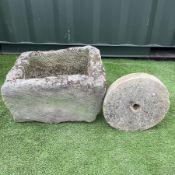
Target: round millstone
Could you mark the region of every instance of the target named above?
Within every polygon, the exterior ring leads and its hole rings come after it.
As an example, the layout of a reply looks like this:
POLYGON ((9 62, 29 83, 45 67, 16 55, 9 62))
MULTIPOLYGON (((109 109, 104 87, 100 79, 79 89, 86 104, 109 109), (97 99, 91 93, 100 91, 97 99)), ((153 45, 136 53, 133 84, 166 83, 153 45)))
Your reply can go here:
POLYGON ((105 97, 103 106, 103 110, 104 116, 107 122, 113 127, 120 130, 131 131, 145 130, 154 126, 160 122, 165 116, 169 108, 170 103, 169 98, 169 94, 167 89, 163 83, 160 80, 153 76, 145 73, 134 73, 122 77, 116 80, 109 88, 105 97))

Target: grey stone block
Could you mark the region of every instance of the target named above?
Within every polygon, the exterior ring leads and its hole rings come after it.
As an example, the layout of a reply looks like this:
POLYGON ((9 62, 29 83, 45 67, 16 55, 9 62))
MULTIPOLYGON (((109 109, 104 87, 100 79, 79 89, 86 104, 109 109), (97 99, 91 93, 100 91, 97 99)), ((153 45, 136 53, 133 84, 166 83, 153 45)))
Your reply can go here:
POLYGON ((122 77, 116 80, 109 88, 105 97, 103 107, 104 116, 106 120, 111 126, 120 130, 131 131, 144 130, 152 127, 159 123, 163 119, 169 108, 170 103, 169 98, 169 94, 167 89, 163 83, 160 80, 153 76, 145 73, 134 73, 122 77))
POLYGON ((1 89, 3 99, 13 116, 15 121, 19 122, 32 121, 36 121, 50 123, 56 123, 68 121, 85 121, 90 122, 94 120, 101 109, 102 103, 106 90, 105 75, 99 50, 97 48, 90 46, 83 47, 78 47, 65 49, 56 51, 34 52, 26 52, 21 54, 13 67, 6 76, 6 80, 1 89))

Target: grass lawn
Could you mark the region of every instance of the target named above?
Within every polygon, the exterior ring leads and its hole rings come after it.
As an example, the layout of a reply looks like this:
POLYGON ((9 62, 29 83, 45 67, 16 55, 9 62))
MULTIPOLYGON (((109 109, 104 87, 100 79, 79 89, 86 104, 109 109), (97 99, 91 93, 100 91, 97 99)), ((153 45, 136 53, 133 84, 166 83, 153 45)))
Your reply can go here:
MULTIPOLYGON (((175 62, 171 61, 132 60, 124 59, 104 59, 103 62, 106 70, 106 74, 108 85, 121 76, 133 72, 146 72, 154 75, 164 82, 170 93, 171 107, 165 119, 157 126, 146 131, 130 133, 119 131, 112 128, 106 123, 102 114, 98 115, 96 121, 92 123, 75 123, 47 124, 32 122, 34 123, 14 123, 11 115, 3 103, 0 96, 0 175, 87 175, 175 175, 175 62)), ((0 86, 2 85, 6 74, 14 63, 16 56, 0 56, 0 86)))

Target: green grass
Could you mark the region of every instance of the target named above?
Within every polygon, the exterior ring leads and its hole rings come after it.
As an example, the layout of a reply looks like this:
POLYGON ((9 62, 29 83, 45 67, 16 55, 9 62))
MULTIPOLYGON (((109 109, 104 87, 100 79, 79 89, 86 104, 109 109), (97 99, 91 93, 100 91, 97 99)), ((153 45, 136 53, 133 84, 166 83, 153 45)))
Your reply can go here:
MULTIPOLYGON (((121 76, 133 72, 146 72, 154 75, 164 82, 170 92, 171 106, 169 112, 163 121, 157 126, 142 132, 129 133, 116 130, 110 127, 105 121, 102 114, 98 116, 95 122, 91 123, 64 123, 58 124, 28 123, 15 123, 11 115, 0 98, 0 175, 88 175, 171 175, 175 175, 175 62, 171 61, 151 61, 120 59, 113 60, 111 59, 104 59, 103 62, 106 70, 106 74, 108 85, 121 76)), ((2 85, 6 74, 14 63, 16 56, 0 56, 0 85, 2 85)))

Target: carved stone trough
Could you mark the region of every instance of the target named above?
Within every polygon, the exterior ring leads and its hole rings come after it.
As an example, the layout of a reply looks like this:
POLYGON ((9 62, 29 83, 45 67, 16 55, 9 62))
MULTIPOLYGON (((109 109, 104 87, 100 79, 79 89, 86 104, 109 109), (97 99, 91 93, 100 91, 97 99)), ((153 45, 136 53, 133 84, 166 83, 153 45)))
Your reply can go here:
POLYGON ((19 122, 32 121, 36 121, 50 123, 56 123, 68 121, 85 121, 90 122, 95 120, 97 114, 100 112, 102 103, 106 89, 105 76, 100 54, 99 50, 91 46, 87 46, 83 47, 78 47, 65 49, 56 51, 32 52, 26 52, 21 54, 13 67, 9 72, 6 77, 5 83, 3 85, 1 90, 3 99, 6 105, 12 114, 15 121, 19 122))

